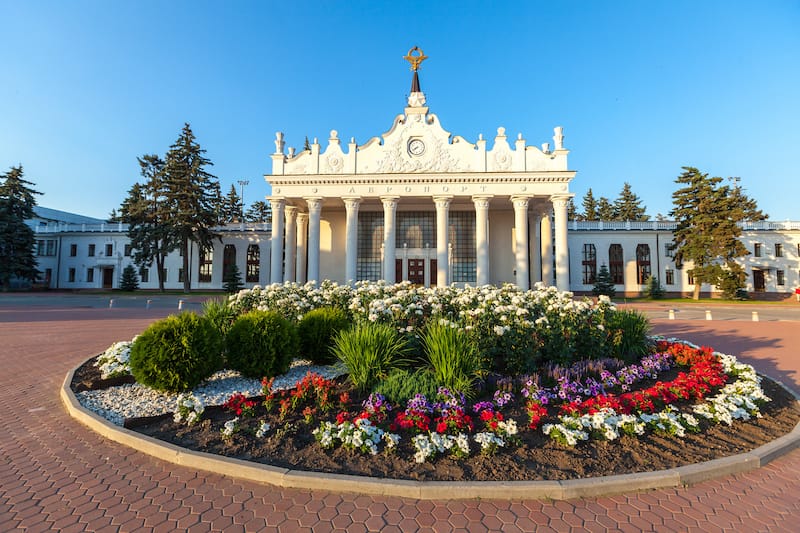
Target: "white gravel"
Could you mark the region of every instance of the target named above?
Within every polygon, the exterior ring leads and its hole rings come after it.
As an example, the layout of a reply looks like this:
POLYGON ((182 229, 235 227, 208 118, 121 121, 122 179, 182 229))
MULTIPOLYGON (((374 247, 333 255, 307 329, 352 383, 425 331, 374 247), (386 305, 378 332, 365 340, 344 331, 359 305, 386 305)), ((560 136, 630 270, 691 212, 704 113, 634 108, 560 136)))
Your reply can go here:
MULTIPOLYGON (((174 412, 176 408, 177 394, 159 392, 137 383, 112 387, 105 389, 76 393, 76 397, 82 406, 121 426, 126 418, 153 416, 174 412)), ((206 406, 223 404, 233 393, 238 392, 248 396, 256 396, 261 394, 261 380, 242 377, 237 371, 224 370, 218 372, 194 389, 193 393, 201 399, 206 406)), ((276 377, 272 390, 290 389, 309 372, 317 373, 328 380, 344 374, 343 368, 329 366, 318 366, 303 360, 295 360, 286 374, 276 377)))

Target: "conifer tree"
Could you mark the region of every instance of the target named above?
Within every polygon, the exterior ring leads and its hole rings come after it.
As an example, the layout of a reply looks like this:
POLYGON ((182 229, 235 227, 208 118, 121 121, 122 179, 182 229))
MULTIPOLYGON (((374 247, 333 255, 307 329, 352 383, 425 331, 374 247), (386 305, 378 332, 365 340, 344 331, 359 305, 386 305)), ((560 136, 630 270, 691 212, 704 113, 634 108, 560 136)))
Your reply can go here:
POLYGON ((136 270, 133 265, 128 264, 123 270, 122 275, 120 281, 120 289, 123 291, 127 291, 129 292, 137 290, 139 287, 139 281, 138 276, 136 270))
POLYGON ((259 200, 252 203, 245 214, 245 220, 249 222, 266 223, 271 222, 272 217, 272 213, 270 204, 264 201, 259 200))
POLYGON ((646 208, 641 205, 641 200, 637 195, 632 192, 630 184, 625 182, 623 188, 613 206, 614 210, 614 219, 618 221, 645 221, 650 218, 646 214, 646 208))
POLYGON ((219 189, 217 178, 206 170, 206 166, 213 166, 212 162, 204 156, 206 151, 198 144, 189 124, 186 123, 180 135, 167 154, 165 162, 165 196, 172 212, 169 227, 183 255, 184 291, 189 292, 191 288, 191 272, 189 266, 190 252, 189 243, 194 241, 200 249, 209 249, 213 247, 213 239, 218 236, 211 229, 218 221, 215 205, 215 194, 219 189))
POLYGON ((23 169, 21 165, 16 167, 11 167, 7 173, 0 175, 0 243, 0 287, 5 291, 9 289, 11 278, 16 277, 22 280, 34 281, 38 275, 36 267, 37 263, 34 256, 35 236, 33 229, 24 222, 34 217, 33 209, 36 204, 35 195, 40 193, 30 188, 33 184, 23 178, 23 169))
POLYGON ((574 203, 573 198, 569 198, 568 200, 567 209, 567 215, 568 220, 578 220, 577 216, 578 216, 575 204, 574 203))
POLYGON ((236 190, 236 187, 232 184, 227 195, 221 199, 219 222, 221 224, 227 224, 239 222, 242 214, 242 200, 236 190))
POLYGON ((584 196, 582 201, 583 211, 583 220, 590 221, 594 221, 598 220, 597 207, 597 203, 593 195, 593 191, 590 187, 584 196))
POLYGON ((615 216, 614 207, 608 199, 604 197, 600 197, 597 203, 596 214, 598 220, 605 221, 611 221, 616 220, 615 216))
POLYGON ((745 273, 734 259, 750 254, 739 238, 742 232, 739 223, 746 220, 761 220, 767 217, 757 208, 756 202, 742 193, 741 189, 720 185, 722 178, 709 176, 693 167, 683 167, 684 171, 675 181, 684 186, 672 194, 674 207, 670 214, 678 224, 674 232, 675 262, 679 264, 689 261, 693 264, 689 271, 695 279, 693 298, 699 299, 702 283, 724 287, 726 293, 735 293, 736 289, 744 286, 745 273))
POLYGON ((604 264, 602 264, 596 277, 595 283, 593 287, 592 292, 595 296, 604 295, 608 296, 610 298, 614 298, 616 291, 615 286, 608 267, 604 264))
POLYGON ((237 292, 244 288, 244 283, 243 285, 240 271, 237 265, 234 263, 228 267, 223 280, 223 287, 225 291, 232 294, 237 292))

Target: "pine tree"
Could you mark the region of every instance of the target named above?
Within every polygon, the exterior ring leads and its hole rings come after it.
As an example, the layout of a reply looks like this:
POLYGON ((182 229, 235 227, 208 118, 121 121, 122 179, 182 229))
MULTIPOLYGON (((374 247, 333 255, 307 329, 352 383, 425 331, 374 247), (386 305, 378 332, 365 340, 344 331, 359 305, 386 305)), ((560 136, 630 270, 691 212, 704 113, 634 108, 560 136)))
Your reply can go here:
POLYGON ((615 286, 608 267, 604 264, 602 264, 596 277, 595 283, 593 287, 592 292, 595 296, 604 295, 608 296, 610 298, 614 298, 616 291, 615 286))
POLYGON ((272 221, 272 213, 270 204, 267 202, 258 200, 252 203, 245 214, 245 220, 249 222, 268 223, 272 221))
POLYGON ((596 214, 598 220, 605 221, 612 221, 616 220, 614 208, 608 199, 604 197, 600 197, 597 203, 596 214))
POLYGON ((226 292, 233 294, 241 290, 244 286, 238 266, 234 263, 229 266, 223 280, 223 287, 226 292))
POLYGON ((569 198, 567 207, 568 211, 568 220, 578 220, 576 207, 574 203, 573 198, 569 198))
POLYGON ((0 175, 1 182, 0 187, 0 287, 5 291, 9 289, 12 276, 23 280, 34 281, 39 273, 36 268, 37 263, 34 256, 35 236, 33 229, 26 224, 26 220, 33 218, 34 214, 33 208, 36 204, 35 195, 40 193, 30 188, 33 184, 23 178, 23 169, 21 165, 16 167, 11 167, 7 173, 0 175))
POLYGON ((747 220, 760 220, 766 217, 757 207, 756 202, 742 193, 741 189, 720 185, 722 178, 709 176, 692 167, 683 167, 684 171, 675 181, 684 186, 672 194, 674 207, 670 213, 677 223, 674 235, 676 265, 691 261, 693 266, 689 271, 695 279, 693 298, 699 299, 702 283, 724 287, 725 293, 730 293, 743 286, 746 274, 734 259, 750 254, 740 239, 741 231, 740 222, 747 220))
POLYGON ((189 266, 189 242, 195 242, 201 250, 213 248, 213 239, 218 236, 211 229, 218 221, 215 205, 215 192, 219 190, 217 178, 204 169, 214 164, 203 155, 206 151, 198 144, 189 124, 186 123, 180 135, 167 154, 165 164, 165 196, 172 212, 169 226, 183 254, 184 292, 189 292, 191 288, 191 274, 189 266))
POLYGON ((231 185, 228 194, 221 199, 219 222, 221 224, 227 224, 240 222, 243 207, 242 200, 236 190, 235 186, 231 185))
POLYGON ((597 207, 597 203, 593 195, 593 191, 590 187, 587 192, 584 196, 582 201, 583 211, 583 220, 590 221, 594 221, 598 220, 597 207))
POLYGON ((136 270, 133 265, 128 264, 123 270, 122 275, 120 281, 120 290, 130 292, 137 290, 139 287, 139 281, 138 276, 136 270))
POLYGON ((630 184, 625 182, 623 188, 614 204, 614 219, 620 221, 645 221, 650 218, 646 214, 646 208, 641 205, 641 199, 632 192, 630 184))

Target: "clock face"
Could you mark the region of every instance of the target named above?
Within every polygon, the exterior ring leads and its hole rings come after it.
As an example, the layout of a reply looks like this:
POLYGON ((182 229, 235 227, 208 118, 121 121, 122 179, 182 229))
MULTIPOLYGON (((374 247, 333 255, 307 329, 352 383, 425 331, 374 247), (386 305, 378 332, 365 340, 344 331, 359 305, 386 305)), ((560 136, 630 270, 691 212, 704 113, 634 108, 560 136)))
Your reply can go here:
POLYGON ((408 144, 408 151, 411 155, 418 156, 424 153, 425 149, 425 145, 423 141, 419 139, 411 139, 408 144))

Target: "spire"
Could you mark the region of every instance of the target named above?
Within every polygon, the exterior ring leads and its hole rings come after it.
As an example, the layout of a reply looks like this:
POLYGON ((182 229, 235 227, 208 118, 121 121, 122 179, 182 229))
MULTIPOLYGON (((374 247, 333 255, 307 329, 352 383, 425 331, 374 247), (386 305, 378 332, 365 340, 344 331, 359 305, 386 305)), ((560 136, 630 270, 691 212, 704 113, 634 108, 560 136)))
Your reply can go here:
POLYGON ((425 96, 421 89, 419 79, 418 72, 420 65, 427 57, 419 47, 415 46, 409 50, 408 54, 403 58, 411 63, 411 69, 413 73, 411 89, 408 99, 408 103, 409 107, 423 107, 425 104, 425 96))

